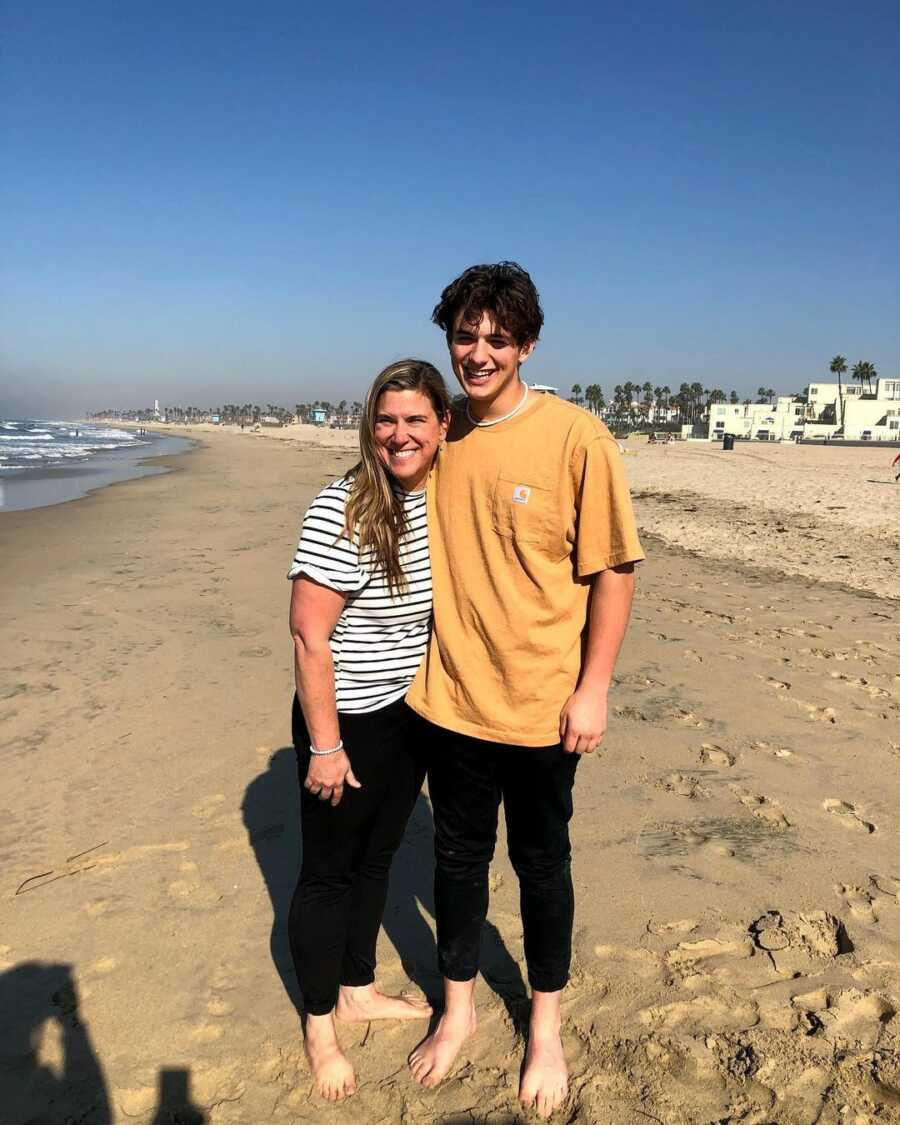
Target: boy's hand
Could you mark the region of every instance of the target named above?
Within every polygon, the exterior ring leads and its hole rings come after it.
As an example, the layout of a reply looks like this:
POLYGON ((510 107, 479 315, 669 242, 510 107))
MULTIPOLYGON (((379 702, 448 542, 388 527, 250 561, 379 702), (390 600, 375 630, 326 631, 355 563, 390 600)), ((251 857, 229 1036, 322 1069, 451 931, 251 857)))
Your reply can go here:
POLYGON ((563 750, 568 753, 591 753, 599 747, 605 734, 607 723, 607 690, 589 690, 579 687, 570 697, 560 712, 559 734, 563 750))

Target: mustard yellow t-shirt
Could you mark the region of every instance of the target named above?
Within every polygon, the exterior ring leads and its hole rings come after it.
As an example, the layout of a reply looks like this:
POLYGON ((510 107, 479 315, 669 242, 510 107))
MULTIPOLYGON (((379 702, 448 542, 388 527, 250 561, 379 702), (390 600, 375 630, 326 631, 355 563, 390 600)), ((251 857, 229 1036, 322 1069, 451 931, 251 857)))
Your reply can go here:
POLYGON ((546 394, 509 420, 490 427, 474 427, 463 414, 457 414, 429 484, 428 515, 434 603, 434 628, 426 655, 406 700, 420 714, 441 727, 485 740, 524 746, 548 746, 558 743, 559 712, 577 684, 591 576, 606 568, 643 558, 619 449, 606 427, 586 411, 546 394))

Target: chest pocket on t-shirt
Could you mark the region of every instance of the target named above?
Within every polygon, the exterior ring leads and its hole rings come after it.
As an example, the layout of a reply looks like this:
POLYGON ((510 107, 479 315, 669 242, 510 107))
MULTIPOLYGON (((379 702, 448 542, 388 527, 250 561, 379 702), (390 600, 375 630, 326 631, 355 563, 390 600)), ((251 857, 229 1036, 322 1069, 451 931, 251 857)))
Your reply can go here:
POLYGON ((514 479, 510 473, 502 470, 495 483, 492 499, 492 526, 501 537, 513 539, 517 543, 533 545, 552 554, 559 554, 563 545, 558 527, 558 515, 554 510, 554 491, 546 485, 536 483, 530 474, 524 479, 514 479))

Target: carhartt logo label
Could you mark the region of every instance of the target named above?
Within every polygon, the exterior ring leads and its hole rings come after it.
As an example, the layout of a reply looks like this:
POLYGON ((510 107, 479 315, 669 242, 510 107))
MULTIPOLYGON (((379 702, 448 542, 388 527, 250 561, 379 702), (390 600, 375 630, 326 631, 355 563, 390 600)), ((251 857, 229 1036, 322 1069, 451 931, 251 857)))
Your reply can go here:
POLYGON ((512 496, 513 502, 520 504, 526 504, 530 501, 531 489, 525 485, 516 485, 513 490, 513 494, 512 496))

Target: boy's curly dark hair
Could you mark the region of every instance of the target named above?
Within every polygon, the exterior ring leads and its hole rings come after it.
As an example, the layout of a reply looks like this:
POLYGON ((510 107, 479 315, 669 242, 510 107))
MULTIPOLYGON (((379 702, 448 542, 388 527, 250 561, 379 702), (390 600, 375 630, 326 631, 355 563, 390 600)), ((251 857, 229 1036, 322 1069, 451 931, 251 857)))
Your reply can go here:
POLYGON ((494 264, 475 265, 467 269, 443 290, 440 300, 433 310, 432 321, 444 331, 449 344, 456 318, 462 310, 462 323, 469 325, 478 324, 486 311, 490 314, 498 327, 509 333, 519 347, 537 342, 544 319, 537 290, 529 274, 516 262, 502 261, 494 264))

